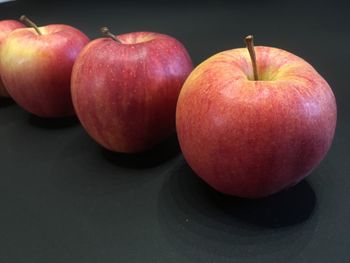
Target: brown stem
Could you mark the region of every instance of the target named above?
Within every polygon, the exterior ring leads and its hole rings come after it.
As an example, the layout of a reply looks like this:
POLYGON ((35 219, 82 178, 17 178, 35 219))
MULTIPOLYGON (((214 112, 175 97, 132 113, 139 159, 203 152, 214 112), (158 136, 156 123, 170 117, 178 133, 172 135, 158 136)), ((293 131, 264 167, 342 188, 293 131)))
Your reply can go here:
POLYGON ((116 38, 116 36, 109 31, 108 27, 102 27, 100 30, 101 32, 104 36, 112 38, 113 40, 119 43, 121 43, 121 41, 116 38))
POLYGON ((27 26, 29 27, 33 27, 38 34, 41 35, 42 35, 42 33, 39 29, 37 25, 27 17, 24 15, 23 15, 18 19, 22 22, 27 26))
POLYGON ((254 80, 256 81, 260 79, 259 78, 257 68, 256 57, 254 47, 253 35, 249 35, 245 37, 246 46, 247 46, 250 56, 252 64, 254 76, 254 80))

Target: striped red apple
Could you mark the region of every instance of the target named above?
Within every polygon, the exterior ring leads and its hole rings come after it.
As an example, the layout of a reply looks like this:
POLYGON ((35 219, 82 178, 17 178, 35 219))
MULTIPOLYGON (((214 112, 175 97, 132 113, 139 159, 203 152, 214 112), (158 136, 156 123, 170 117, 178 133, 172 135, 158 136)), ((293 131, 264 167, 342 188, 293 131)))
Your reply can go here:
POLYGON ((185 158, 194 171, 206 182, 218 191, 226 194, 249 198, 257 198, 269 195, 296 184, 306 176, 321 162, 331 145, 336 125, 336 101, 330 86, 312 66, 299 57, 281 49, 262 46, 253 47, 251 35, 247 39, 248 49, 240 48, 226 51, 216 54, 202 63, 190 74, 181 91, 177 105, 176 122, 179 141, 185 158))
POLYGON ((87 36, 77 29, 67 25, 55 24, 39 27, 23 15, 20 20, 30 27, 15 30, 9 34, 2 44, 0 52, 0 71, 3 82, 7 90, 13 99, 22 107, 29 112, 41 117, 61 117, 74 115, 74 110, 71 98, 70 85, 71 73, 74 61, 82 48, 87 44, 89 40, 87 36))
MULTIPOLYGON (((2 43, 9 33, 16 29, 25 27, 23 24, 16 20, 4 20, 0 21, 0 50, 1 48, 2 43)), ((9 95, 2 82, 1 77, 1 70, 0 72, 0 96, 3 97, 8 97, 9 95)))
POLYGON ((147 150, 163 140, 175 131, 175 115, 176 105, 181 86, 192 69, 192 62, 184 46, 174 38, 163 34, 147 32, 135 32, 116 36, 110 33, 107 28, 102 28, 106 37, 94 40, 85 47, 75 62, 72 75, 72 98, 77 115, 85 129, 99 144, 112 151, 130 153, 139 152, 147 150))

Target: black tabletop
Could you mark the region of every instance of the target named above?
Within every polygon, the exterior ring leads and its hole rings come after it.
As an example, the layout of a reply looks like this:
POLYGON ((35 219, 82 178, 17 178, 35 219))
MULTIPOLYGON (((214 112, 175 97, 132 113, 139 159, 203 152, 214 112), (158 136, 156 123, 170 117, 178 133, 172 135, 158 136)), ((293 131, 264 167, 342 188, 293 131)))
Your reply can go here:
POLYGON ((0 19, 16 18, 25 13, 39 24, 62 23, 74 25, 92 38, 99 37, 99 27, 108 26, 115 34, 146 30, 168 34, 177 38, 188 48, 195 65, 219 51, 245 46, 242 38, 248 34, 254 34, 256 44, 282 48, 302 57, 312 64, 329 83, 336 95, 338 107, 338 124, 332 148, 321 164, 308 178, 289 190, 261 200, 250 201, 224 196, 212 190, 193 173, 182 157, 175 135, 148 153, 133 155, 116 154, 104 150, 89 137, 75 118, 47 120, 32 116, 10 101, 0 99, 0 262, 12 263, 31 262, 65 262, 103 263, 114 262, 345 262, 350 262, 350 177, 350 153, 349 98, 350 19, 347 6, 335 3, 312 2, 254 1, 167 1, 136 2, 128 1, 39 1, 24 0, 0 4, 0 19))

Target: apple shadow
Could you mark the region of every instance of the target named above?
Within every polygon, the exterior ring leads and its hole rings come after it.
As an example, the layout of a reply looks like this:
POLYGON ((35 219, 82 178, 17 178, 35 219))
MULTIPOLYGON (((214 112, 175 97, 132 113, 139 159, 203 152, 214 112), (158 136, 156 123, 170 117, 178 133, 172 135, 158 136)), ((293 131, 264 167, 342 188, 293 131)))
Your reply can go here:
MULTIPOLYGON (((309 183, 305 179, 296 185, 270 196, 258 199, 250 199, 240 198, 223 194, 218 192, 209 186, 196 175, 184 161, 171 175, 168 182, 163 186, 170 189, 165 191, 171 193, 177 198, 181 196, 193 207, 197 209, 201 208, 208 217, 212 217, 220 210, 220 214, 224 214, 229 224, 237 220, 247 224, 253 225, 266 228, 276 228, 292 226, 302 223, 310 217, 316 205, 316 195, 309 183)), ((216 220, 223 220, 220 216, 216 220)))
POLYGON ((0 108, 5 108, 15 104, 13 100, 14 99, 4 97, 0 97, 0 108))
POLYGON ((57 129, 66 128, 78 125, 79 121, 77 117, 75 116, 68 117, 50 118, 44 118, 36 116, 32 114, 30 114, 29 119, 29 124, 36 127, 43 129, 49 129, 47 130, 53 129, 57 129))
MULTIPOLYGON (((156 178, 158 174, 162 171, 163 167, 151 169, 135 169, 116 165, 107 161, 101 152, 101 147, 94 141, 89 136, 83 129, 73 129, 73 134, 61 147, 53 163, 49 179, 54 189, 64 193, 65 196, 77 195, 87 197, 113 195, 119 196, 139 188, 156 178)), ((116 199, 111 198, 108 202, 116 199)))
POLYGON ((291 188, 265 198, 255 200, 243 199, 222 194, 214 190, 204 182, 192 171, 183 158, 179 158, 177 163, 164 180, 158 198, 158 220, 165 240, 179 253, 191 260, 206 259, 214 254, 219 258, 223 258, 231 262, 251 258, 259 258, 265 262, 273 261, 277 258, 294 258, 304 249, 314 234, 317 223, 317 200, 315 192, 307 181, 303 181, 291 188))
POLYGON ((291 226, 302 223, 309 218, 316 205, 316 196, 310 185, 307 181, 304 180, 295 186, 270 196, 254 200, 248 199, 238 198, 221 194, 212 190, 211 197, 216 204, 227 214, 247 223, 263 227, 277 228, 291 226))
POLYGON ((145 152, 137 153, 130 154, 124 153, 113 152, 102 147, 102 153, 106 160, 115 165, 120 166, 139 169, 151 168, 161 164, 175 157, 180 153, 180 149, 176 134, 174 134, 168 138, 151 149, 145 152))

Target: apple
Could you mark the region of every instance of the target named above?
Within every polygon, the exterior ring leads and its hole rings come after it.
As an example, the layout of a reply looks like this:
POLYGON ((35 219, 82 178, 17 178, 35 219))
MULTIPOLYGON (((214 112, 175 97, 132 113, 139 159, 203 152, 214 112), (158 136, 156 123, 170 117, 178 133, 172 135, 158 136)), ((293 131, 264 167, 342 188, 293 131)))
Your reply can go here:
POLYGON ((105 37, 97 39, 89 43, 81 52, 74 65, 72 75, 72 98, 77 115, 83 126, 91 137, 104 147, 114 152, 134 153, 148 150, 170 135, 175 131, 175 114, 178 95, 183 83, 192 69, 192 63, 189 55, 183 45, 172 37, 160 33, 144 32, 129 33, 116 36, 109 32, 108 28, 101 28, 105 37))
POLYGON ((74 61, 82 48, 87 44, 89 40, 87 36, 77 29, 67 25, 59 24, 55 24, 39 27, 23 15, 20 20, 31 27, 18 29, 10 33, 3 42, 0 52, 0 70, 2 79, 5 86, 10 95, 19 105, 32 114, 42 117, 62 117, 74 115, 74 110, 71 99, 70 86, 71 73, 74 61))
MULTIPOLYGON (((1 45, 3 41, 7 36, 9 33, 18 28, 21 28, 26 27, 23 24, 18 21, 14 20, 4 20, 0 21, 0 48, 1 50, 1 45)), ((1 70, 0 72, 0 96, 3 97, 8 97, 9 95, 4 86, 1 79, 1 70)))
POLYGON ((196 174, 212 187, 225 194, 246 198, 258 198, 267 196, 294 185, 305 177, 321 162, 331 145, 335 130, 337 113, 335 97, 330 87, 311 65, 299 57, 281 49, 263 46, 253 47, 253 37, 249 35, 246 39, 248 49, 240 48, 221 52, 211 57, 195 68, 185 82, 179 96, 176 115, 176 125, 180 146, 185 159, 196 174))

